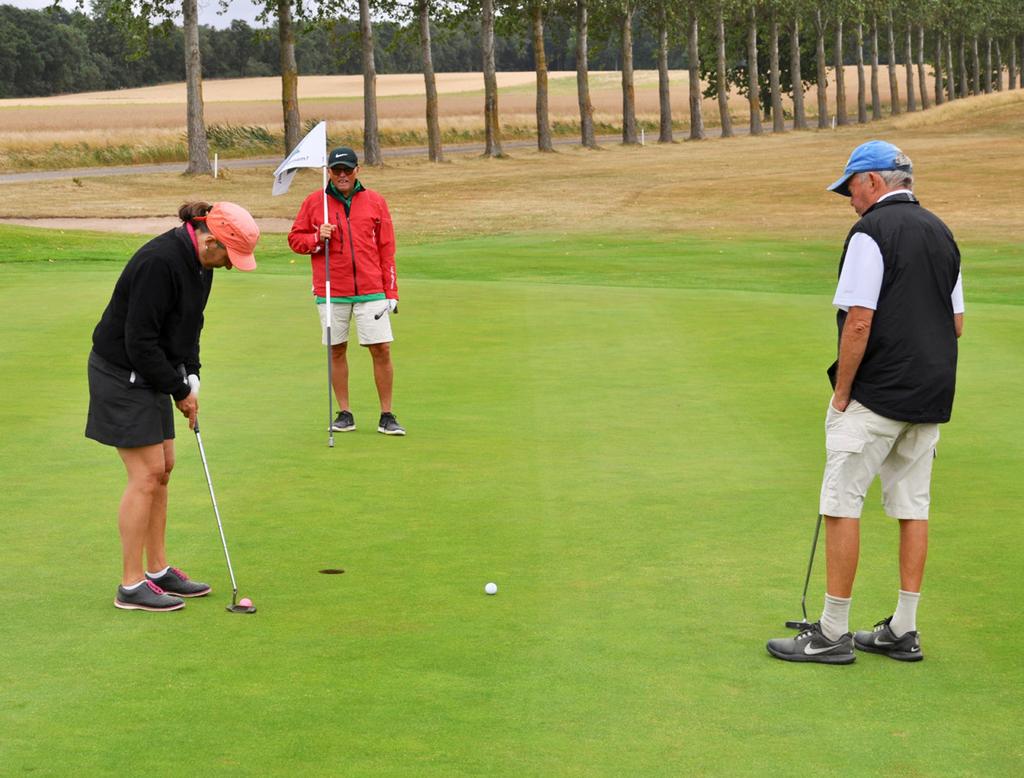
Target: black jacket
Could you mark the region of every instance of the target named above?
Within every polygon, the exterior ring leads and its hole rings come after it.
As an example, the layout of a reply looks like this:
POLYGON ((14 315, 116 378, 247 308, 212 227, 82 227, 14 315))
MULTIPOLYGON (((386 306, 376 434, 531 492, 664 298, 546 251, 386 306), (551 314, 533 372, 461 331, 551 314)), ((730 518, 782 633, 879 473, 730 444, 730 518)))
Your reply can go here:
POLYGON ((115 286, 111 299, 93 333, 93 350, 107 361, 136 374, 137 378, 156 391, 172 395, 176 401, 183 399, 190 393, 177 368, 184 363, 188 372, 199 374, 199 339, 204 320, 203 313, 212 287, 213 273, 200 264, 186 227, 182 226, 156 237, 138 250, 125 267, 115 286))
MULTIPOLYGON (((873 205, 851 229, 840 265, 840 274, 849 242, 855 233, 865 233, 877 242, 884 264, 882 282, 864 357, 854 378, 851 397, 885 418, 918 423, 949 421, 954 397, 958 350, 951 296, 960 272, 960 254, 950 230, 938 217, 920 206, 911 194, 896 194, 873 205)), ((840 310, 837 315, 840 340, 847 312, 840 310)))

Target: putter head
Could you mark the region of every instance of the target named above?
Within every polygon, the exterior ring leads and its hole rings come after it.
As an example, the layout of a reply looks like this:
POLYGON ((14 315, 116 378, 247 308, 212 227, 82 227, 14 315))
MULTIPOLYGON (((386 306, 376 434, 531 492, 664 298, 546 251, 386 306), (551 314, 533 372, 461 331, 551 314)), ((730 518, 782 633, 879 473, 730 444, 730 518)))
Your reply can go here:
POLYGON ((252 614, 256 612, 256 606, 246 606, 235 604, 233 604, 226 607, 226 610, 231 613, 252 614))
POLYGON ((791 620, 786 622, 786 627, 792 629, 803 631, 810 628, 811 624, 805 619, 803 620, 791 620))

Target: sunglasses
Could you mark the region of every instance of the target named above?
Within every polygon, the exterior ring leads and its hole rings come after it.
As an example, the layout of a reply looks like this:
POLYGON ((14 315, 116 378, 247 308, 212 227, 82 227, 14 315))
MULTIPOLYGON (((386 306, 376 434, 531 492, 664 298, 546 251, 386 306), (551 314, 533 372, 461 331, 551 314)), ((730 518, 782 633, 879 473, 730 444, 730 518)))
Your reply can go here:
POLYGON ((355 171, 354 167, 336 166, 329 169, 335 173, 342 173, 346 175, 351 175, 355 171))

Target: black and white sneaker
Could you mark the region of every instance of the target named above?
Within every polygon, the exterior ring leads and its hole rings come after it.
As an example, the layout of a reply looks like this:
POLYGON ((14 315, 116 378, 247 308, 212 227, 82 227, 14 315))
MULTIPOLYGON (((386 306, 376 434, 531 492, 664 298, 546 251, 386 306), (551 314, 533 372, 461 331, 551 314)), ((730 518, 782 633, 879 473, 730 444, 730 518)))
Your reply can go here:
POLYGON ((898 637, 893 633, 890 624, 893 617, 891 616, 877 623, 872 631, 857 631, 854 636, 854 642, 857 649, 867 652, 882 654, 901 661, 919 661, 923 659, 923 655, 921 651, 919 633, 915 631, 909 631, 898 637))
POLYGON ((336 418, 332 423, 330 429, 335 432, 343 432, 354 431, 356 428, 353 415, 349 410, 338 411, 336 418))
POLYGON ((146 578, 164 591, 165 593, 179 597, 200 597, 211 593, 211 587, 207 584, 191 580, 184 572, 177 568, 169 567, 164 574, 154 578, 147 571, 146 578))
POLYGON ((406 433, 405 429, 398 423, 396 418, 391 412, 381 413, 378 429, 378 432, 388 435, 404 436, 406 433))
POLYGON ((766 648, 772 656, 786 661, 799 662, 810 662, 832 664, 850 664, 856 660, 852 633, 846 633, 834 641, 828 639, 823 633, 819 622, 815 622, 807 629, 801 632, 795 638, 781 638, 769 640, 766 648))
POLYGON ((184 608, 185 602, 180 598, 166 594, 162 589, 147 578, 141 585, 129 590, 119 585, 114 603, 116 608, 157 612, 178 610, 184 608))

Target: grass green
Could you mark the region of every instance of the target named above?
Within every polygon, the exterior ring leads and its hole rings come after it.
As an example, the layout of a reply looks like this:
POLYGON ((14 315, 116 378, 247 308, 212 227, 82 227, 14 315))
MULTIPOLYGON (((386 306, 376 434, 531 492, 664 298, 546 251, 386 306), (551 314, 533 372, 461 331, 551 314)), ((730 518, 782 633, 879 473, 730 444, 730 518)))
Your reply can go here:
MULTIPOLYGON (((676 235, 508 235, 405 246, 400 256, 402 311, 395 319, 396 411, 410 435, 394 440, 374 433, 376 401, 366 353, 353 354, 351 384, 358 429, 326 448, 324 360, 302 257, 294 265, 280 236, 268 236, 255 274, 218 273, 203 339, 203 437, 242 593, 256 600, 257 616, 226 615, 229 586, 196 446, 179 422, 168 537, 174 562, 215 585, 215 595, 167 616, 118 612, 111 605, 120 566, 115 513, 124 478, 115 452, 83 438, 88 340, 123 263, 142 238, 0 228, 0 364, 7 386, 0 410, 2 659, 0 672, 0 773, 115 775, 167 766, 191 775, 765 775, 812 765, 824 774, 984 775, 1018 773, 1024 756, 1019 736, 1021 545, 1015 517, 1023 498, 1024 428, 1016 411, 1016 389, 1024 381, 1021 249, 1007 244, 963 245, 968 306, 954 419, 944 430, 933 485, 932 550, 919 619, 927 660, 915 666, 864 655, 851 667, 809 667, 772 661, 762 645, 796 615, 817 502, 828 365, 836 342, 830 298, 839 243, 676 235), (491 579, 501 587, 496 598, 482 594, 491 579), (324 567, 344 567, 344 576, 318 575, 324 567)), ((897 590, 895 528, 878 507, 877 486, 866 510, 853 620, 860 629, 892 611, 897 590)), ((822 593, 821 556, 808 599, 816 614, 822 593)))

